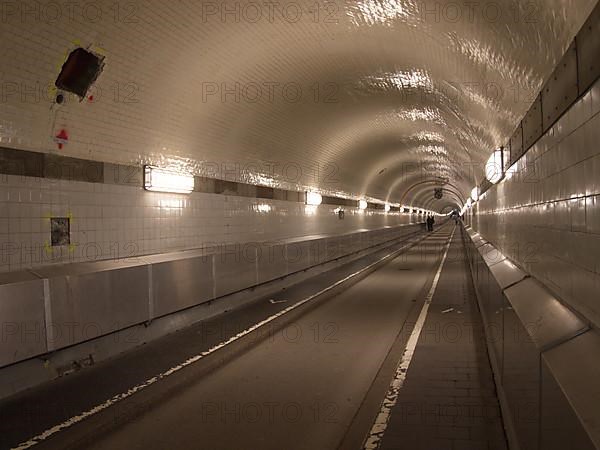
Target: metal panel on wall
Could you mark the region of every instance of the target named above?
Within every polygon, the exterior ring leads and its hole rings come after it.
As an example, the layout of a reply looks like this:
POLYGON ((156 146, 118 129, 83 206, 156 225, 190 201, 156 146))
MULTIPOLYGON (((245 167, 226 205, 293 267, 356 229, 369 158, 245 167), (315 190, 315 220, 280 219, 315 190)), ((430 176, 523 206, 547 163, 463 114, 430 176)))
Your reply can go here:
POLYGON ((546 436, 542 440, 542 449, 570 448, 586 450, 600 448, 600 424, 598 420, 600 416, 600 361, 597 357, 600 353, 600 336, 597 331, 591 330, 544 353, 541 360, 545 369, 541 401, 544 412, 542 418, 542 431, 546 436))
POLYGON ((481 246, 477 249, 484 261, 486 265, 486 270, 489 270, 489 266, 496 264, 506 259, 506 257, 495 247, 492 244, 488 243, 481 246))
POLYGON ((577 67, 577 53, 575 43, 572 43, 560 62, 546 83, 542 90, 543 131, 546 132, 563 113, 571 106, 578 96, 577 67))
POLYGON ((523 147, 525 151, 531 147, 543 134, 542 113, 542 106, 541 95, 538 96, 523 119, 522 123, 523 137, 523 147))
POLYGON ((579 94, 583 94, 594 82, 600 75, 600 2, 595 8, 590 16, 576 37, 578 60, 579 94))
POLYGON ((563 450, 568 448, 580 450, 596 450, 594 446, 561 388, 557 382, 543 357, 542 356, 541 369, 542 388, 541 393, 541 417, 540 450, 563 450))
POLYGON ((505 290, 506 296, 520 320, 526 327, 532 341, 541 349, 580 333, 588 328, 586 324, 548 292, 543 286, 532 278, 527 278, 516 285, 505 290))
POLYGON ((337 240, 339 248, 339 254, 348 254, 352 253, 357 250, 357 246, 356 241, 360 238, 354 233, 352 234, 348 234, 340 236, 337 240))
MULTIPOLYGON (((343 256, 344 236, 334 237, 323 239, 324 252, 322 256, 322 262, 330 261, 343 256)), ((358 237, 355 238, 358 239, 358 237)))
POLYGON ((495 359, 499 372, 500 377, 502 376, 504 363, 504 323, 504 318, 503 309, 505 305, 505 299, 502 290, 497 283, 492 274, 488 271, 488 297, 487 308, 485 312, 487 317, 488 335, 493 352, 490 356, 495 359))
POLYGON ((214 254, 214 267, 216 298, 252 287, 257 284, 257 245, 234 245, 228 247, 224 247, 220 253, 214 254))
POLYGON ((502 384, 512 416, 514 426, 521 448, 533 450, 538 449, 539 429, 539 392, 540 382, 539 369, 540 351, 530 336, 530 332, 535 332, 535 323, 523 323, 508 300, 504 296, 503 332, 504 338, 502 384))
POLYGON ((522 448, 533 449, 539 448, 539 422, 540 400, 539 395, 541 383, 539 368, 541 353, 543 349, 576 335, 588 328, 585 324, 533 279, 528 278, 505 290, 506 304, 504 310, 504 363, 503 384, 509 406, 513 415, 514 425, 522 448))
POLYGON ((487 178, 488 177, 484 177, 479 184, 479 195, 481 196, 487 192, 493 185, 487 178))
POLYGON ((49 278, 51 311, 52 317, 52 335, 55 349, 61 348, 96 338, 133 325, 145 322, 149 319, 149 282, 147 265, 141 264, 132 266, 116 261, 112 262, 92 263, 85 268, 89 270, 83 273, 80 265, 79 273, 73 274, 73 267, 57 268, 49 268, 39 272, 49 278), (96 266, 113 266, 114 270, 92 270, 96 266))
MULTIPOLYGON (((289 242, 286 246, 286 257, 288 265, 288 270, 292 273, 307 269, 311 266, 311 241, 306 241, 302 242, 289 242)), ((332 238, 327 240, 327 244, 335 242, 335 246, 334 249, 339 249, 339 245, 338 241, 332 238)), ((328 252, 327 257, 331 256, 328 252)))
POLYGON ((472 273, 488 328, 486 332, 494 353, 500 355, 497 366, 501 372, 500 378, 496 375, 505 396, 509 414, 505 418, 508 429, 514 436, 520 448, 534 450, 557 450, 565 448, 588 450, 600 448, 600 426, 597 420, 600 415, 600 388, 597 381, 600 376, 600 361, 592 356, 600 353, 600 336, 553 296, 541 285, 506 259, 489 267, 483 262, 483 254, 489 254, 490 244, 485 244, 476 250, 475 239, 480 235, 470 232, 465 237, 467 252, 474 255, 475 262, 472 273), (504 333, 497 339, 490 327, 495 315, 504 333), (504 305, 498 309, 497 303, 502 298, 504 305))
POLYGON ((288 273, 285 249, 285 243, 275 242, 273 243, 268 243, 260 244, 257 249, 258 253, 257 264, 258 262, 258 283, 264 283, 284 276, 288 273))
POLYGON ((491 272, 501 288, 503 290, 512 285, 524 279, 526 275, 523 271, 518 268, 508 260, 504 260, 490 267, 491 272))
POLYGON ((2 338, 0 342, 0 367, 15 363, 47 352, 44 299, 44 281, 30 274, 21 272, 0 275, 0 313, 2 338))
MULTIPOLYGON (((153 311, 153 317, 158 317, 196 305, 212 299, 214 294, 214 287, 212 263, 213 259, 211 255, 202 255, 198 254, 166 261, 152 263, 152 290, 154 306, 153 311)), ((174 255, 169 255, 172 259, 174 255)))
POLYGON ((510 139, 510 165, 514 164, 522 155, 524 153, 523 142, 523 136, 522 123, 520 123, 510 139))

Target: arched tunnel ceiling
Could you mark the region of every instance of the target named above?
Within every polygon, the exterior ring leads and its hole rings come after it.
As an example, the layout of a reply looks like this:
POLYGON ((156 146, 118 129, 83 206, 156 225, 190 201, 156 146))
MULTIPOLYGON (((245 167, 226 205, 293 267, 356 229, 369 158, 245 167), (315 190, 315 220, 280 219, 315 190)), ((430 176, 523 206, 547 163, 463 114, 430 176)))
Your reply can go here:
MULTIPOLYGON (((74 23, 65 15, 51 27, 61 29, 64 42, 53 42, 52 51, 44 47, 49 25, 39 21, 18 33, 40 57, 27 63, 51 80, 57 76, 53 65, 75 41, 103 50, 107 65, 96 86, 108 91, 112 83, 134 82, 136 102, 99 104, 91 111, 74 102, 64 106, 54 121, 72 130, 75 139, 62 153, 120 162, 186 166, 195 172, 293 188, 315 187, 332 193, 361 196, 440 209, 460 203, 483 174, 482 165, 494 148, 505 143, 596 1, 592 0, 558 0, 479 2, 404 0, 370 0, 339 2, 250 3, 228 2, 206 3, 195 1, 160 2, 152 0, 137 4, 134 23, 118 22, 105 17, 93 23, 74 23), (444 199, 433 202, 433 188, 440 179, 450 181, 452 192, 446 190, 444 199), (93 135, 100 133, 111 134, 107 139, 93 135)), ((1 30, 3 41, 17 26, 11 22, 1 30)), ((98 2, 110 10, 111 2, 98 2)))

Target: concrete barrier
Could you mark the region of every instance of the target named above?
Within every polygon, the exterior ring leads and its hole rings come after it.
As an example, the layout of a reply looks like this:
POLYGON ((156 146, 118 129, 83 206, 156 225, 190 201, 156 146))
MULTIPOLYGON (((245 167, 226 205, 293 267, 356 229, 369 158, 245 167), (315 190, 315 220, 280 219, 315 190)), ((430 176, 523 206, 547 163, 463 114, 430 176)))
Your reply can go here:
POLYGON ((597 382, 600 377, 600 335, 543 286, 508 259, 483 237, 469 228, 464 228, 463 235, 469 264, 487 336, 488 348, 511 450, 543 450, 573 448, 584 450, 600 449, 600 387, 597 382))
MULTIPOLYGON (((290 276, 419 232, 420 223, 372 230, 364 230, 333 236, 320 235, 289 239, 273 243, 266 242, 241 245, 214 245, 201 249, 140 257, 124 260, 111 260, 61 265, 45 266, 35 270, 3 274, 0 280, 0 315, 2 319, 2 340, 0 344, 0 368, 38 357, 119 332, 133 326, 150 324, 155 320, 220 299, 290 276)), ((174 327, 190 324, 184 317, 168 322, 174 327)), ((171 331, 168 324, 158 335, 171 331)), ((227 300, 228 309, 233 300, 227 300)))

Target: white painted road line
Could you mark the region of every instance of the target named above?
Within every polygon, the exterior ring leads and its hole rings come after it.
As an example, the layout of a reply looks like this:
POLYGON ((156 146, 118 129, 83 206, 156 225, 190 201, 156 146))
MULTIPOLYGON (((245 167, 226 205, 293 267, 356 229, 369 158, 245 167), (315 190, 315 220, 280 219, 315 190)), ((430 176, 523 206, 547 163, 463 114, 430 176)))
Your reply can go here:
POLYGON ((410 336, 405 350, 400 360, 396 370, 395 375, 389 387, 381 406, 380 410, 364 444, 364 450, 375 450, 379 448, 382 439, 387 427, 392 409, 396 404, 399 392, 405 381, 409 367, 413 357, 418 341, 426 319, 429 307, 432 301, 452 240, 456 227, 455 226, 448 241, 446 248, 430 289, 425 299, 425 301, 414 328, 410 336))
MULTIPOLYGON (((118 394, 86 411, 48 429, 13 448, 12 450, 22 450, 30 448, 41 443, 57 433, 66 429, 110 407, 118 402, 128 398, 137 393, 161 380, 206 357, 218 350, 228 345, 253 332, 263 326, 333 289, 360 274, 370 269, 383 261, 396 256, 415 243, 409 243, 394 251, 389 253, 377 261, 349 275, 333 284, 287 308, 275 314, 215 346, 199 354, 194 356, 179 364, 135 386, 123 393, 118 394)), ((427 235, 416 241, 419 242, 428 237, 427 235)))

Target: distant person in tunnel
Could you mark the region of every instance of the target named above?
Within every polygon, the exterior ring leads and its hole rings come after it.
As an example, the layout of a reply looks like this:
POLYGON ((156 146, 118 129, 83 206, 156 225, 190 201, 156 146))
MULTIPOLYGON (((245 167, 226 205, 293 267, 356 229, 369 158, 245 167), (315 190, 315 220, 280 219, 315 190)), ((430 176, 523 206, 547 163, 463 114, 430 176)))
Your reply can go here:
POLYGON ((428 215, 427 220, 427 228, 429 232, 432 232, 435 221, 433 215, 428 215))
POLYGON ((460 217, 460 216, 457 210, 453 211, 451 216, 452 216, 455 222, 455 224, 458 224, 460 217))

